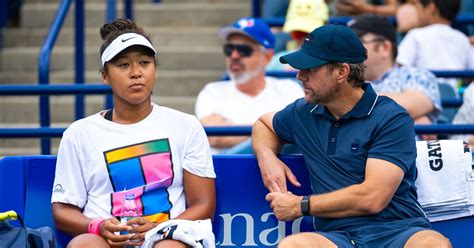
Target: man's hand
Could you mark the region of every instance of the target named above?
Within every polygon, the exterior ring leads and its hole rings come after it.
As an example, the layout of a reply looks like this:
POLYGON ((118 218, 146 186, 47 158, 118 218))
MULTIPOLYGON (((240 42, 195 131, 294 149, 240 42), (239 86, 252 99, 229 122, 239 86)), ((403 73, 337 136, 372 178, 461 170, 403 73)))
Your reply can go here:
POLYGON ((340 2, 338 1, 335 6, 338 12, 342 15, 357 15, 365 13, 370 13, 371 11, 371 5, 370 5, 364 0, 346 0, 348 1, 340 2))
POLYGON ((300 187, 301 185, 293 173, 288 166, 283 163, 280 159, 274 155, 269 156, 263 161, 259 158, 259 165, 264 185, 271 192, 287 192, 287 188, 286 177, 295 187, 300 187))
POLYGON ((230 122, 223 116, 222 115, 213 113, 213 114, 203 117, 200 120, 204 127, 205 126, 225 126, 234 125, 230 122))
POLYGON ((266 201, 270 202, 270 206, 273 210, 274 213, 278 220, 285 221, 291 221, 297 218, 302 216, 301 205, 302 196, 297 196, 289 192, 284 193, 278 192, 274 192, 266 195, 266 201))

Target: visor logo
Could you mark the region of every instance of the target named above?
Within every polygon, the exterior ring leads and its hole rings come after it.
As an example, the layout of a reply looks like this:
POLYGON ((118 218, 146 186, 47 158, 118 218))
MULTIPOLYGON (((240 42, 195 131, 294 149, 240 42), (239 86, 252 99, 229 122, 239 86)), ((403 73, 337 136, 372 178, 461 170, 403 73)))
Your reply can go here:
POLYGON ((135 38, 137 37, 129 37, 131 38, 123 39, 122 38, 122 42, 125 42, 131 39, 135 38))

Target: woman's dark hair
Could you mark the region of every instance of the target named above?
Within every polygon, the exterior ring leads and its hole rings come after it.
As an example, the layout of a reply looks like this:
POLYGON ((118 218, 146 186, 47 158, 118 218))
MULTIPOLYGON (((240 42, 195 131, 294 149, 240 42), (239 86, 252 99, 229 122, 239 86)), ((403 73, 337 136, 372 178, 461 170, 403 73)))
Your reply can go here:
MULTIPOLYGON (((136 33, 141 35, 145 37, 152 45, 149 35, 145 34, 143 28, 138 26, 136 23, 131 20, 127 19, 117 19, 109 23, 104 24, 100 29, 100 34, 103 41, 100 50, 100 55, 102 55, 106 48, 119 36, 126 33, 136 33)), ((105 68, 100 69, 104 70, 105 68)))

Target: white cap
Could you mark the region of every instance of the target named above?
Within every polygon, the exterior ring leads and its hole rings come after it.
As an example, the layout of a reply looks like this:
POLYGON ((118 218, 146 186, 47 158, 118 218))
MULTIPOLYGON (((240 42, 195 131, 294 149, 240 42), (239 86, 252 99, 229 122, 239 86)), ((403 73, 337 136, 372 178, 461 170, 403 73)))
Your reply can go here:
POLYGON ((122 51, 131 46, 137 45, 141 45, 150 48, 156 55, 156 51, 153 46, 148 39, 141 35, 136 33, 126 33, 119 36, 113 40, 107 48, 103 52, 101 57, 102 67, 109 61, 122 51))

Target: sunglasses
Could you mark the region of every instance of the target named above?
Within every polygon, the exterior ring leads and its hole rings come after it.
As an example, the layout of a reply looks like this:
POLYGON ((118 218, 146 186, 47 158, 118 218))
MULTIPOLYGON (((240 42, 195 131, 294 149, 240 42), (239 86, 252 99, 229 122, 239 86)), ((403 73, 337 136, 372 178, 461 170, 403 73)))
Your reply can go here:
POLYGON ((249 45, 231 44, 229 43, 223 46, 223 50, 224 54, 228 57, 231 56, 231 55, 234 50, 238 50, 237 51, 241 57, 249 57, 253 54, 254 50, 254 48, 253 48, 249 45))

